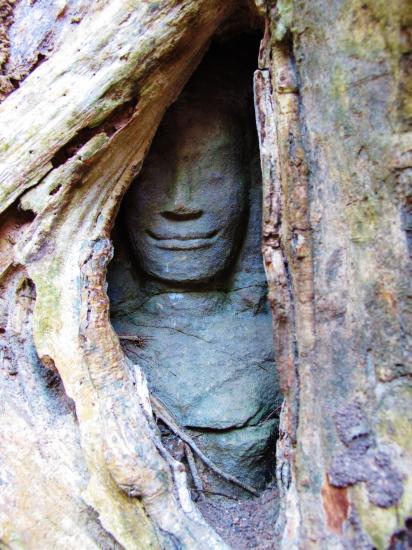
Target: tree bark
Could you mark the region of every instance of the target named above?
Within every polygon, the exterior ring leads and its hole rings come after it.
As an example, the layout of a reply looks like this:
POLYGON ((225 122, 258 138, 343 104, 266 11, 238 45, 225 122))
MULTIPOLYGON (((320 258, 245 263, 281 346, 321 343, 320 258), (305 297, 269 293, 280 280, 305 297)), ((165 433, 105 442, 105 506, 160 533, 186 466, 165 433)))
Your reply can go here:
MULTIPOLYGON (((187 488, 183 466, 166 456, 155 430, 146 383, 137 367, 128 363, 109 322, 104 270, 113 253, 109 237, 120 199, 138 171, 160 119, 195 68, 216 28, 230 12, 231 3, 180 1, 163 3, 106 1, 97 3, 69 38, 8 97, 1 106, 3 163, 1 173, 3 211, 18 198, 23 209, 37 213, 33 221, 22 226, 3 272, 4 299, 4 354, 11 358, 6 385, 13 376, 16 384, 35 367, 58 372, 68 396, 74 401, 75 413, 66 410, 64 428, 75 442, 80 465, 71 464, 62 480, 64 497, 54 490, 55 480, 47 488, 41 478, 34 487, 26 488, 7 441, 3 442, 11 461, 4 465, 6 475, 14 478, 9 488, 12 498, 3 491, 5 515, 2 524, 3 544, 35 547, 40 533, 45 545, 74 546, 69 540, 83 540, 82 548, 99 546, 93 531, 105 529, 108 547, 115 543, 127 548, 170 547, 209 548, 225 546, 194 507, 187 488), (50 498, 39 509, 30 494, 47 491, 50 498), (78 502, 68 512, 63 500, 76 497, 78 502), (78 519, 86 505, 91 517, 78 519), (18 133, 12 128, 19 119, 18 133), (57 527, 50 533, 49 522, 57 527), (13 519, 18 509, 19 521, 13 519), (87 523, 98 524, 89 529, 87 523)), ((54 460, 47 454, 40 472, 55 471, 60 465, 59 448, 63 436, 50 426, 47 431, 54 460)), ((44 444, 35 437, 39 425, 32 415, 25 421, 33 424, 32 444, 44 453, 44 444)), ((13 421, 11 403, 4 408, 3 426, 13 421)), ((32 408, 33 396, 18 397, 19 406, 32 408)), ((14 448, 18 443, 18 435, 10 435, 14 448)), ((22 463, 21 468, 35 469, 34 465, 22 463)), ((25 442, 24 447, 30 455, 31 445, 25 442)), ((6 404, 10 393, 4 388, 6 404)))
MULTIPOLYGON (((237 3, 217 0, 53 2, 47 5, 8 1, 0 4, 2 46, 0 92, 6 97, 0 108, 0 341, 2 357, 0 376, 0 548, 227 548, 223 540, 208 526, 190 499, 183 466, 166 453, 156 431, 146 381, 138 366, 127 361, 109 321, 104 272, 112 254, 110 235, 121 199, 140 168, 162 116, 195 69, 215 32, 237 11, 237 3), (23 41, 29 25, 34 27, 32 43, 23 41), (33 9, 47 15, 34 25, 33 9)), ((282 500, 274 548, 392 548, 411 533, 412 502, 411 343, 410 233, 412 229, 411 197, 410 12, 407 0, 396 3, 316 0, 259 0, 254 8, 266 22, 255 78, 255 102, 264 190, 263 253, 273 314, 278 368, 285 398, 277 450, 277 478, 282 500)))
POLYGON ((316 0, 267 2, 266 7, 267 26, 255 80, 256 107, 265 190, 263 248, 273 310, 278 366, 285 396, 277 454, 277 477, 283 500, 278 522, 279 544, 281 548, 395 548, 396 544, 410 545, 411 491, 411 342, 410 237, 411 158, 410 61, 410 3, 334 2, 316 0))

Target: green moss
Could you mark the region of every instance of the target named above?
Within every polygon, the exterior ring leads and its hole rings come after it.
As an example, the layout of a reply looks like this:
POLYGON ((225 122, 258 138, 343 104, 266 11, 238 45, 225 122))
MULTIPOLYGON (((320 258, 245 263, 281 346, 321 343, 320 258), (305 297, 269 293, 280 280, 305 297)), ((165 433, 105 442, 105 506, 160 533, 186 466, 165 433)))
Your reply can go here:
POLYGON ((398 10, 393 8, 392 4, 384 0, 347 0, 342 7, 342 20, 346 22, 343 45, 346 52, 355 57, 369 60, 376 63, 378 57, 385 56, 391 64, 395 71, 398 60, 399 44, 399 29, 398 10))
POLYGON ((384 509, 371 505, 368 498, 365 484, 357 484, 352 491, 353 500, 363 528, 369 536, 374 547, 379 550, 385 550, 389 545, 389 541, 392 533, 396 531, 397 527, 397 514, 395 508, 384 509))
POLYGON ((376 416, 376 433, 379 443, 389 446, 393 451, 394 458, 398 454, 397 467, 402 468, 405 480, 403 494, 398 506, 385 509, 373 506, 369 501, 364 485, 360 484, 353 489, 354 502, 363 527, 372 540, 374 546, 380 550, 386 549, 389 545, 391 536, 397 531, 404 528, 404 521, 412 515, 412 425, 410 421, 410 404, 412 400, 412 388, 405 385, 393 387, 387 391, 379 406, 376 416))
POLYGON ((394 442, 402 449, 409 453, 412 461, 412 424, 410 420, 410 404, 412 401, 412 387, 406 385, 395 387, 387 393, 381 405, 378 414, 376 426, 378 435, 382 439, 388 440, 388 442, 394 442))
POLYGON ((104 132, 98 134, 86 143, 80 151, 79 155, 82 161, 86 161, 92 157, 107 143, 109 139, 104 132))
POLYGON ((273 35, 276 41, 281 41, 284 37, 286 35, 287 31, 291 29, 293 18, 293 0, 279 0, 277 3, 277 16, 275 26, 272 30, 273 35))
POLYGON ((37 295, 36 306, 36 331, 39 336, 43 338, 47 338, 49 334, 56 331, 56 325, 59 321, 56 313, 59 309, 61 293, 56 282, 58 279, 64 262, 61 258, 57 257, 50 262, 47 270, 44 270, 44 275, 36 278, 35 282, 37 295))
POLYGON ((157 10, 161 7, 161 2, 159 1, 152 1, 150 2, 149 3, 148 8, 150 12, 153 12, 157 10))
POLYGON ((378 219, 378 208, 375 200, 367 197, 363 200, 352 205, 348 206, 348 218, 351 240, 356 243, 367 243, 371 241, 375 238, 378 219))
POLYGON ((94 128, 100 125, 123 101, 121 100, 114 100, 110 98, 104 98, 98 103, 96 103, 94 111, 92 116, 87 127, 94 128))
MULTIPOLYGON (((349 107, 349 98, 347 92, 347 81, 345 73, 341 65, 337 65, 334 69, 331 78, 331 93, 332 97, 336 102, 338 107, 342 107, 342 116, 344 113, 347 117, 347 110, 349 107)), ((338 108, 337 112, 339 113, 339 108, 338 108)))
POLYGON ((0 550, 7 550, 11 549, 16 550, 24 550, 27 548, 27 544, 25 544, 21 538, 18 533, 14 532, 13 527, 8 523, 4 524, 3 521, 1 526, 2 530, 2 537, 0 541, 0 550))

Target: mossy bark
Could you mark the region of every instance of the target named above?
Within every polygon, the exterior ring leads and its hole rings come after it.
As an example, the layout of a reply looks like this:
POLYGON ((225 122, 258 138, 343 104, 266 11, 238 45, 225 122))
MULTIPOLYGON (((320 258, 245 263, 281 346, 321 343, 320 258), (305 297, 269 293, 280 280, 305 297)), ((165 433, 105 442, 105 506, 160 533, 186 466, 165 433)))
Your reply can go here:
MULTIPOLYGON (((27 488, 19 469, 35 465, 14 462, 8 450, 9 461, 4 464, 5 476, 11 478, 3 495, 1 538, 5 546, 35 547, 42 540, 46 546, 74 547, 73 540, 79 536, 82 548, 99 546, 95 538, 103 537, 105 547, 119 546, 130 548, 182 547, 187 548, 225 547, 191 502, 183 466, 168 457, 162 448, 153 421, 147 387, 140 370, 127 361, 109 322, 104 272, 113 250, 108 237, 122 196, 138 170, 166 107, 174 100, 200 60, 210 38, 232 9, 231 3, 187 1, 155 2, 121 2, 97 2, 74 30, 72 35, 3 102, 0 115, 2 123, 1 209, 13 218, 14 203, 36 215, 21 227, 10 250, 8 234, 3 236, 9 257, 2 272, 4 296, 2 344, 8 365, 4 387, 3 426, 14 421, 8 410, 14 407, 6 384, 21 385, 21 407, 30 409, 35 398, 25 391, 24 377, 35 368, 57 373, 73 406, 60 405, 59 413, 64 430, 75 440, 78 464, 68 450, 71 463, 61 481, 63 494, 55 490, 56 478, 47 483, 34 476, 35 486, 27 488), (30 304, 14 321, 21 293, 30 304), (49 498, 39 501, 31 495, 47 491, 49 498), (65 508, 64 499, 77 501, 77 507, 65 508), (21 331, 22 317, 27 316, 26 332, 21 331), (20 120, 16 132, 13 120, 20 120)), ((58 448, 62 435, 49 423, 46 432, 52 449, 45 459, 53 473, 61 464, 58 448)), ((31 444, 46 452, 37 434, 36 406, 25 421, 32 425, 31 444)), ((26 440, 22 450, 30 454, 30 443, 26 440)), ((46 388, 30 387, 35 396, 46 388)), ((13 444, 17 445, 21 433, 18 429, 13 444)), ((46 474, 47 468, 43 462, 40 473, 46 474)), ((6 452, 11 441, 4 440, 6 452)))
MULTIPOLYGON (((225 548, 225 544, 204 521, 190 499, 182 466, 168 457, 155 433, 146 383, 139 369, 127 361, 109 322, 104 270, 112 254, 109 236, 122 197, 139 169, 161 118, 196 67, 214 33, 235 10, 235 3, 217 0, 116 1, 77 2, 51 2, 48 40, 37 30, 38 48, 24 56, 19 75, 12 66, 12 50, 1 50, 3 92, 9 94, 0 107, 0 212, 0 262, 1 416, 0 545, 5 548, 225 548)), ((276 545, 282 548, 388 548, 407 535, 412 514, 411 385, 411 291, 410 284, 411 208, 410 9, 407 0, 395 2, 260 0, 254 7, 266 23, 255 81, 257 124, 260 140, 264 193, 263 253, 273 311, 278 366, 285 397, 278 448, 277 476, 282 499, 276 545)), ((7 36, 17 4, 8 1, 0 32, 7 36)), ((29 12, 15 12, 21 29, 33 24, 29 12)))
POLYGON ((278 478, 284 501, 278 523, 281 547, 288 548, 391 548, 410 537, 411 500, 411 455, 409 447, 412 425, 407 408, 411 403, 411 302, 410 273, 411 122, 409 104, 411 40, 409 35, 411 6, 407 1, 398 3, 314 0, 309 2, 289 1, 267 2, 267 27, 256 84, 257 109, 267 201, 264 231, 264 255, 271 291, 280 370, 286 399, 282 416, 282 428, 278 448, 278 478))

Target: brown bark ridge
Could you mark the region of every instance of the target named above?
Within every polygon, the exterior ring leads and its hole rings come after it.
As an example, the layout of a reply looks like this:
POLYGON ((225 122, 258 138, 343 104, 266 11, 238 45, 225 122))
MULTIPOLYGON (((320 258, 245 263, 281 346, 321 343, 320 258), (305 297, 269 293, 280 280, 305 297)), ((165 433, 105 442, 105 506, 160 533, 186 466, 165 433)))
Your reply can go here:
POLYGON ((390 548, 410 542, 412 509, 411 488, 411 378, 410 197, 411 112, 406 90, 410 90, 410 2, 399 2, 394 5, 372 2, 287 1, 265 2, 267 26, 255 79, 256 118, 260 140, 264 190, 263 253, 269 282, 279 369, 285 395, 277 453, 277 474, 282 500, 277 528, 281 548, 390 548))

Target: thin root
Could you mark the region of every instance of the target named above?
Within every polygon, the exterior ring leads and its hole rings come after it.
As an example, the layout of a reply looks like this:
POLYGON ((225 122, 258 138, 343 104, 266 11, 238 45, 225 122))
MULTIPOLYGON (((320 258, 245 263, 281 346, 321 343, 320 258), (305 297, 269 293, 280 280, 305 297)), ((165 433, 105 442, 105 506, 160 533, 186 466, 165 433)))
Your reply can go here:
POLYGON ((256 489, 244 483, 235 477, 222 471, 221 469, 214 465, 212 461, 206 457, 193 440, 178 425, 171 414, 167 409, 155 396, 150 395, 154 414, 173 432, 183 441, 187 444, 194 453, 216 474, 229 482, 237 485, 254 495, 258 497, 258 493, 256 489))
POLYGON ((196 490, 200 499, 203 499, 204 490, 202 481, 198 473, 197 469, 191 448, 187 443, 184 443, 186 457, 195 487, 196 490))

